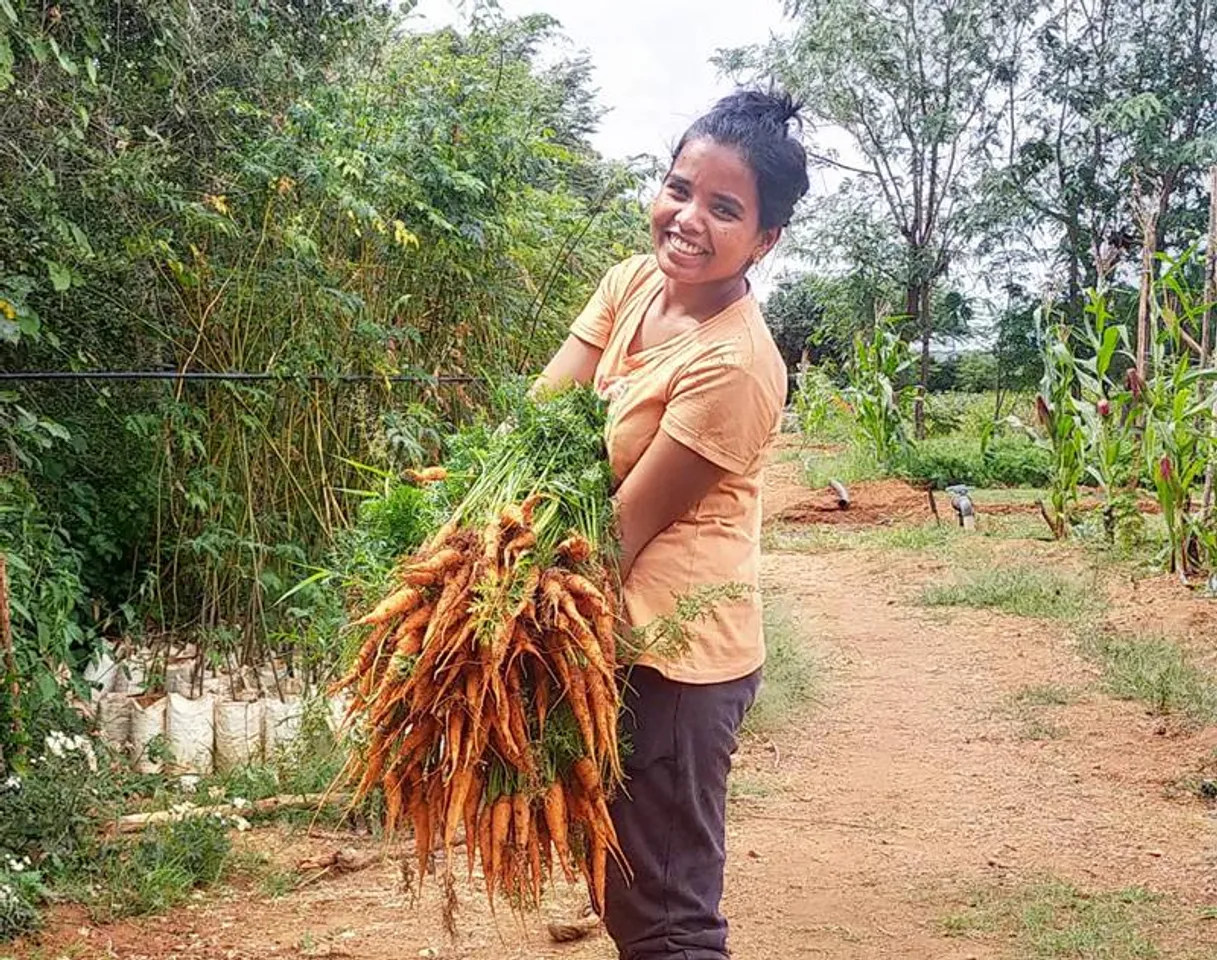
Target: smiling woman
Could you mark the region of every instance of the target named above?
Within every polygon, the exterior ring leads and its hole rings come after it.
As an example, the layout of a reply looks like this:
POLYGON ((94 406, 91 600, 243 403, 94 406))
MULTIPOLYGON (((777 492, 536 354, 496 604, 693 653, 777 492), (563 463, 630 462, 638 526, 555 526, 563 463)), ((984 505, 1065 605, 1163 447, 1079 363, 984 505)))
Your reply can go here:
MULTIPOLYGON (((787 96, 742 91, 721 101, 683 135, 651 210, 652 255, 632 258, 610 270, 542 376, 542 385, 592 381, 609 402, 607 442, 616 488, 625 613, 637 628, 672 613, 677 598, 730 581, 759 585, 760 471, 777 432, 786 390, 785 367, 751 292, 747 272, 770 252, 808 186, 805 153, 788 128, 798 109, 787 96)), ((609 866, 604 921, 624 960, 711 960, 727 956, 727 924, 718 909, 723 885, 726 787, 737 730, 759 686, 764 655, 759 590, 741 600, 721 603, 692 629, 694 643, 678 658, 643 657, 626 681, 624 714, 633 747, 626 766, 628 796, 618 797, 610 811, 633 878, 609 866)))

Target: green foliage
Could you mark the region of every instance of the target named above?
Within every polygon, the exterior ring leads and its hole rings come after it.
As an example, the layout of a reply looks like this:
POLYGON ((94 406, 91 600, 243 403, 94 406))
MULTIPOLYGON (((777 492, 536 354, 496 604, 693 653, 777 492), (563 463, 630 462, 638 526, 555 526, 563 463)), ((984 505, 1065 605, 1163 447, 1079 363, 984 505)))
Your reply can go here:
POLYGON ((885 323, 879 323, 868 340, 860 334, 855 337, 854 353, 847 370, 849 385, 844 393, 853 410, 859 430, 875 460, 889 467, 898 461, 907 446, 903 408, 909 391, 898 387, 903 373, 911 367, 912 359, 906 343, 885 323))
POLYGON ((1079 487, 1086 473, 1085 450, 1085 437, 1078 414, 1076 393, 1079 380, 1077 360, 1069 344, 1070 330, 1062 324, 1051 325, 1042 333, 1044 370, 1036 400, 1036 415, 1039 427, 1043 432, 1036 441, 1050 454, 1049 495, 1051 510, 1049 518, 1054 534, 1058 539, 1065 537, 1077 518, 1079 487))
POLYGON ((799 431, 805 439, 817 441, 837 441, 850 438, 854 431, 854 423, 848 407, 836 385, 822 367, 800 366, 798 371, 792 405, 799 431))
POLYGON ((946 437, 926 440, 911 446, 898 466, 897 472, 908 479, 928 484, 940 490, 959 483, 972 487, 1039 487, 1048 485, 1050 477, 1050 459, 1047 452, 1023 436, 996 437, 987 443, 964 437, 946 437))
POLYGON ((80 721, 64 705, 65 686, 73 682, 60 674, 59 667, 81 665, 88 656, 91 630, 87 609, 87 593, 81 581, 81 560, 66 531, 42 510, 36 495, 20 474, 0 475, 0 551, 7 555, 12 630, 18 683, 22 692, 20 703, 12 702, 10 683, 0 685, 0 744, 6 756, 17 755, 57 726, 75 730, 80 721), (18 717, 23 734, 17 737, 18 717))
POLYGON ((231 853, 230 824, 226 819, 213 815, 189 817, 149 827, 132 842, 120 839, 109 840, 103 845, 98 859, 82 869, 73 879, 87 890, 92 914, 103 921, 164 911, 184 901, 198 887, 212 885, 220 880, 228 867, 231 853))
MULTIPOLYGON (((437 459, 448 422, 487 401, 478 385, 436 383, 435 373, 478 376, 534 367, 550 352, 602 273, 646 238, 633 171, 599 159, 587 141, 596 119, 586 61, 542 57, 557 25, 547 17, 478 16, 469 31, 418 35, 380 3, 197 5, 86 0, 61 13, 20 1, 0 12, 0 87, 7 87, 0 123, 0 178, 6 185, 0 228, 0 359, 5 369, 130 368, 268 372, 284 379, 261 383, 30 384, 0 395, 0 483, 18 485, 15 497, 1 496, 0 544, 26 565, 14 595, 28 610, 34 590, 42 607, 15 622, 19 647, 35 651, 45 678, 84 662, 93 632, 149 631, 208 642, 223 634, 241 662, 276 654, 306 668, 334 646, 318 623, 334 617, 319 579, 276 602, 325 560, 364 502, 362 463, 393 473, 437 459), (387 378, 370 384, 339 379, 367 371, 387 378)), ((386 552, 405 546, 412 494, 380 488, 367 529, 386 552)))
POLYGON ((0 944, 37 930, 41 923, 39 906, 47 894, 39 871, 33 869, 28 858, 5 857, 0 853, 0 944))

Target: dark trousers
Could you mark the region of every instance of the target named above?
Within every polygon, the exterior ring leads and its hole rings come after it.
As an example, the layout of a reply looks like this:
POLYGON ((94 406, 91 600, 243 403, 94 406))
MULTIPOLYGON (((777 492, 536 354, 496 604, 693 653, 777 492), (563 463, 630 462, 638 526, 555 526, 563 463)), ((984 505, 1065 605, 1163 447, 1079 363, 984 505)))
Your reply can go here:
POLYGON ((702 686, 672 682, 651 668, 634 668, 625 695, 624 731, 633 745, 624 763, 628 782, 609 808, 623 851, 633 872, 632 884, 609 862, 604 923, 623 960, 721 960, 727 956, 727 923, 719 909, 723 887, 727 780, 739 728, 760 684, 760 671, 739 680, 702 686))

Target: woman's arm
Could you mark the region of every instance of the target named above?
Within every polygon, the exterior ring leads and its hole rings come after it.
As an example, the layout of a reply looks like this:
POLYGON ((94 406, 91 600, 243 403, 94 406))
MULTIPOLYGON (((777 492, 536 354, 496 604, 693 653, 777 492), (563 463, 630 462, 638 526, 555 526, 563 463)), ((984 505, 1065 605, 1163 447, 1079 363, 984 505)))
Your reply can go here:
POLYGON ((622 581, 627 577, 637 557, 652 539, 690 511, 728 472, 677 441, 661 429, 617 490, 618 522, 622 552, 620 570, 622 581))
POLYGON ((533 394, 543 389, 554 389, 574 383, 584 385, 593 379, 602 351, 574 335, 569 335, 532 387, 533 394))

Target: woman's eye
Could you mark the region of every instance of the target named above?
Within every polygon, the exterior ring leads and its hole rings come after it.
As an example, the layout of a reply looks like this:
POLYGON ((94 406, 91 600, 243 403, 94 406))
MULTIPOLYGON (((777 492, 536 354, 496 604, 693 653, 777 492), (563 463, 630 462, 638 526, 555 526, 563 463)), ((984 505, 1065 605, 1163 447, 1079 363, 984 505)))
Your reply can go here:
POLYGON ((668 188, 669 192, 674 196, 678 198, 683 198, 687 196, 687 191, 683 185, 676 183, 669 183, 668 188))
POLYGON ((726 219, 737 219, 737 212, 731 207, 720 204, 714 207, 714 211, 717 216, 726 219))

